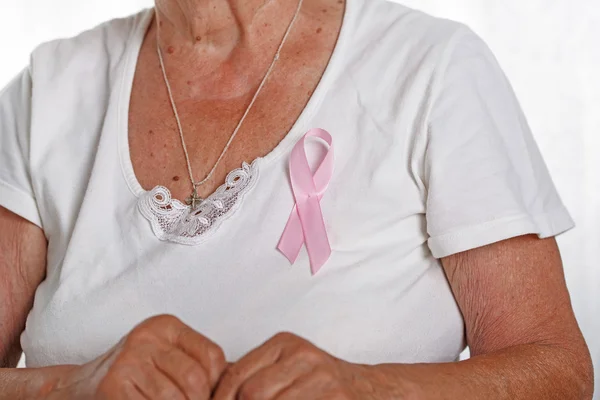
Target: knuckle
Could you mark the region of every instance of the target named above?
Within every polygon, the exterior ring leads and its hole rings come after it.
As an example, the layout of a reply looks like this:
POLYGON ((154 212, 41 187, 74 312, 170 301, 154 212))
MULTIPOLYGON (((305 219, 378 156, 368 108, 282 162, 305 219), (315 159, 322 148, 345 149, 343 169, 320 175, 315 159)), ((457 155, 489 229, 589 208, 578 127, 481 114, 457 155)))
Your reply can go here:
POLYGON ((278 332, 273 338, 274 340, 279 341, 285 342, 290 341, 294 341, 299 339, 299 337, 294 334, 290 332, 278 332))
POLYGON ((216 344, 209 339, 195 332, 192 328, 187 327, 180 332, 180 340, 190 342, 200 340, 208 358, 207 362, 210 364, 205 366, 208 370, 216 370, 220 375, 226 367, 227 363, 225 354, 221 347, 216 344))
POLYGON ((123 343, 122 350, 124 354, 127 354, 139 350, 139 345, 145 343, 154 342, 155 338, 152 332, 146 329, 138 329, 136 328, 128 334, 123 343))
POLYGON ((199 366, 193 366, 186 368, 182 373, 182 378, 186 384, 190 387, 201 389, 208 388, 208 380, 205 371, 199 366))
POLYGON ((161 358, 167 360, 168 360, 174 363, 179 361, 180 356, 180 352, 178 348, 170 345, 162 347, 159 349, 157 349, 156 355, 161 358))
POLYGON ((185 400, 185 398, 181 392, 175 387, 169 386, 171 387, 164 387, 160 388, 157 394, 158 399, 171 400, 185 400))
POLYGON ((297 352, 297 358, 306 363, 311 364, 320 364, 323 360, 323 354, 315 348, 306 346, 307 347, 301 347, 297 352))
POLYGON ((175 316, 166 314, 150 317, 133 328, 131 332, 128 334, 126 342, 136 342, 152 340, 156 339, 161 333, 182 325, 184 324, 175 316))
POLYGON ((178 341, 181 342, 193 342, 197 339, 194 334, 195 332, 190 328, 186 326, 179 330, 178 333, 178 341))
POLYGON ((131 331, 127 336, 126 340, 126 344, 132 342, 145 341, 155 337, 155 330, 153 325, 149 324, 141 323, 132 329, 131 331))
POLYGON ((314 377, 318 380, 322 382, 335 383, 336 379, 337 378, 335 373, 329 369, 323 368, 317 368, 313 373, 314 377))
POLYGON ((151 317, 142 323, 142 325, 146 325, 153 327, 157 327, 162 328, 173 325, 178 325, 182 324, 181 320, 175 316, 170 314, 163 314, 151 317))
POLYGON ((226 357, 222 348, 215 344, 211 343, 208 347, 207 351, 211 363, 211 367, 221 370, 227 365, 226 357))

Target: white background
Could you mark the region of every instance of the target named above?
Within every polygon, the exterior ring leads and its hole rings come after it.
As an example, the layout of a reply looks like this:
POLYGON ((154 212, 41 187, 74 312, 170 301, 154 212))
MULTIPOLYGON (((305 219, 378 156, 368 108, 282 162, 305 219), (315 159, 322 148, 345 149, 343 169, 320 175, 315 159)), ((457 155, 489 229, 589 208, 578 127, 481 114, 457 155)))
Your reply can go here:
MULTIPOLYGON (((441 16, 466 22, 487 41, 497 56, 514 86, 563 199, 578 224, 577 229, 560 238, 568 282, 577 316, 590 346, 597 371, 596 386, 600 387, 600 272, 598 256, 600 247, 600 133, 600 35, 600 4, 595 0, 405 0, 404 4, 441 16)), ((39 43, 53 38, 72 35, 107 19, 128 14, 152 4, 152 0, 0 0, 0 87, 26 65, 30 51, 39 43)))

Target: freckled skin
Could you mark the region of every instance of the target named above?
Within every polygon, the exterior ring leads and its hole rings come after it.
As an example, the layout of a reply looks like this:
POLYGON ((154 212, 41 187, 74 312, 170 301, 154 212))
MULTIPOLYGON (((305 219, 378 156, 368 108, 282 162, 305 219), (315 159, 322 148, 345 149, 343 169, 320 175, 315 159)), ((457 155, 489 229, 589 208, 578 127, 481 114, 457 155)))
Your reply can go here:
MULTIPOLYGON (((167 72, 181 121, 195 179, 202 180, 215 163, 263 77, 291 17, 294 7, 287 5, 285 18, 278 17, 278 8, 283 2, 272 2, 272 10, 252 21, 251 32, 242 39, 234 32, 230 34, 237 41, 243 40, 228 53, 219 53, 214 47, 215 40, 223 39, 223 30, 217 31, 208 28, 178 37, 169 33, 173 26, 166 22, 161 32, 162 48, 168 58, 167 72)), ((266 155, 282 140, 303 110, 320 80, 335 46, 341 25, 344 8, 337 0, 321 0, 317 2, 306 2, 274 71, 212 178, 198 189, 200 197, 206 197, 224 182, 227 173, 241 165, 243 161, 250 162, 257 157, 266 155)), ((166 186, 171 191, 173 198, 183 200, 190 196, 190 185, 178 130, 165 88, 156 52, 155 38, 160 25, 155 22, 150 28, 140 53, 131 97, 129 138, 131 158, 136 177, 142 186, 148 190, 158 185, 166 186), (146 133, 151 129, 156 133, 153 137, 146 133), (156 168, 156 160, 161 160, 161 168, 156 168)), ((159 15, 157 21, 162 22, 163 16, 159 15)), ((197 23, 200 28, 208 25, 197 23)))

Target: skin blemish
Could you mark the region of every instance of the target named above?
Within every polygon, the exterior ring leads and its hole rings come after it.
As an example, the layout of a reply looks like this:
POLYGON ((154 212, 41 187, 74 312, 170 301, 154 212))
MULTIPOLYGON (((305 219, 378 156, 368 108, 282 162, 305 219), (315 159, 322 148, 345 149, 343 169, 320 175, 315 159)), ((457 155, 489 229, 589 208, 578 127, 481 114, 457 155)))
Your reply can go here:
POLYGON ((322 32, 322 28, 319 27, 316 31, 317 35, 318 34, 322 32))
POLYGON ((180 177, 179 176, 175 176, 171 179, 173 179, 173 181, 179 181, 180 179, 180 177))
POLYGON ((154 134, 153 130, 149 130, 149 134, 151 135, 154 134))
POLYGON ((160 27, 164 26, 163 25, 163 21, 160 21, 159 24, 160 27))
POLYGON ((187 83, 188 86, 191 86, 192 84, 192 82, 188 80, 187 83))
POLYGON ((327 13, 327 9, 322 9, 323 14, 324 13, 327 13))
POLYGON ((165 144, 164 143, 163 148, 166 148, 168 146, 165 144))
POLYGON ((150 157, 154 157, 154 153, 151 152, 150 155, 150 157))
POLYGON ((202 36, 196 36, 196 38, 195 38, 197 42, 200 42, 202 38, 200 37, 202 36))
POLYGON ((169 46, 167 50, 167 51, 169 54, 173 54, 175 52, 175 48, 173 46, 169 46))

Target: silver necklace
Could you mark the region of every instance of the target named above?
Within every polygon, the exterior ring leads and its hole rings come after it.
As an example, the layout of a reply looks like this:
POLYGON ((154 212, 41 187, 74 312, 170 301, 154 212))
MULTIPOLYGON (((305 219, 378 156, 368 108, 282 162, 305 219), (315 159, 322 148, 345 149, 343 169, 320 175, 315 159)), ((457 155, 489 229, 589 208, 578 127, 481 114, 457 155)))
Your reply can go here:
POLYGON ((203 180, 195 182, 187 148, 185 141, 181 122, 173 96, 171 87, 167 75, 162 53, 160 47, 157 32, 157 51, 164 80, 168 93, 174 116, 176 120, 182 146, 186 160, 189 177, 192 187, 192 193, 186 202, 194 211, 204 200, 198 195, 197 188, 207 182, 214 174, 217 168, 237 134, 272 72, 280 56, 281 51, 300 13, 303 2, 303 0, 299 0, 296 11, 287 29, 271 63, 259 86, 246 110, 237 125, 220 155, 211 170, 203 180))

